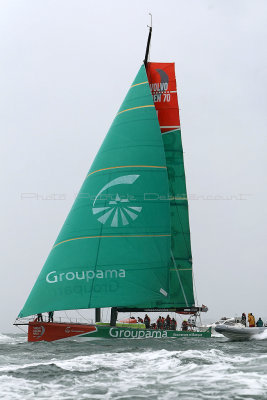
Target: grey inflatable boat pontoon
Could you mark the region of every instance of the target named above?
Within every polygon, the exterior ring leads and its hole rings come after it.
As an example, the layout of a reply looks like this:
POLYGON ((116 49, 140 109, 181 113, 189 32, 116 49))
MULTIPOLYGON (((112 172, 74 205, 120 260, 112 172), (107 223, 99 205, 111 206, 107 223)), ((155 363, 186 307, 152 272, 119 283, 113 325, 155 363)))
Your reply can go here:
POLYGON ((253 328, 245 327, 239 327, 223 325, 218 325, 215 327, 215 331, 219 333, 232 340, 240 341, 243 340, 248 340, 253 339, 254 336, 262 333, 266 331, 267 331, 267 327, 251 327, 253 328))

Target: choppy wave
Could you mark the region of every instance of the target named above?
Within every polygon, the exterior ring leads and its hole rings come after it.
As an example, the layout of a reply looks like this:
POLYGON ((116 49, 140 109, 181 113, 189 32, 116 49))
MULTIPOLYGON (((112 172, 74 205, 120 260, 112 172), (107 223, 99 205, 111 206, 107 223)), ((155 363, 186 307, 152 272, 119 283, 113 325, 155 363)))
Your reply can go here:
POLYGON ((263 340, 267 339, 267 328, 265 331, 259 334, 255 335, 254 335, 252 339, 255 340, 263 340))
POLYGON ((55 399, 118 399, 122 400, 145 399, 203 399, 265 399, 267 391, 267 377, 265 373, 267 365, 266 342, 261 340, 252 342, 229 342, 222 338, 165 340, 156 339, 152 341, 144 340, 133 341, 124 339, 82 343, 69 342, 53 343, 23 343, 20 338, 15 346, 6 339, 5 346, 0 346, 2 359, 0 366, 0 375, 1 395, 3 399, 47 399, 51 397, 55 399))
POLYGON ((12 341, 11 337, 7 335, 3 334, 0 333, 0 344, 7 342, 8 342, 12 341))
POLYGON ((27 340, 27 338, 25 334, 20 334, 12 335, 4 334, 0 333, 0 346, 2 346, 5 344, 16 344, 19 342, 26 342, 27 340))

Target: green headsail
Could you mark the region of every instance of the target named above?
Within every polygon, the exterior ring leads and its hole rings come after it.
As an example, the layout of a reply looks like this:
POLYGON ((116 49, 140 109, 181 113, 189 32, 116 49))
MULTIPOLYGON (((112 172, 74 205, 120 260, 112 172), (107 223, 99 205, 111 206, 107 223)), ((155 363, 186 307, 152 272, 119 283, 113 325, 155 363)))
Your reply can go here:
POLYGON ((170 202, 171 246, 169 260, 169 284, 168 295, 161 305, 162 308, 186 308, 194 306, 194 299, 190 234, 188 208, 188 204, 181 135, 179 110, 175 72, 175 67, 174 63, 154 62, 149 62, 147 66, 147 72, 149 79, 152 95, 155 105, 162 134, 168 175, 170 202))
POLYGON ((167 196, 169 188, 164 148, 160 129, 144 66, 139 71, 99 151, 50 254, 19 316, 21 317, 52 310, 59 310, 117 306, 131 307, 145 304, 148 307, 158 307, 168 298, 171 224, 170 223, 170 203, 167 196))
MULTIPOLYGON (((191 245, 187 194, 185 176, 182 142, 181 137, 181 128, 162 134, 164 145, 168 175, 170 208, 171 236, 171 247, 169 251, 169 277, 168 296, 160 302, 157 308, 161 309, 174 308, 188 308, 195 305, 193 285, 191 245)), ((145 309, 149 308, 147 304, 141 304, 139 308, 145 309)), ((137 306, 132 308, 138 308, 137 306)))
POLYGON ((171 209, 171 243, 169 295, 168 303, 163 305, 166 307, 190 307, 194 305, 194 297, 192 271, 192 259, 189 222, 187 193, 186 186, 181 133, 181 129, 177 129, 162 135, 165 151, 169 182, 170 201, 171 209))

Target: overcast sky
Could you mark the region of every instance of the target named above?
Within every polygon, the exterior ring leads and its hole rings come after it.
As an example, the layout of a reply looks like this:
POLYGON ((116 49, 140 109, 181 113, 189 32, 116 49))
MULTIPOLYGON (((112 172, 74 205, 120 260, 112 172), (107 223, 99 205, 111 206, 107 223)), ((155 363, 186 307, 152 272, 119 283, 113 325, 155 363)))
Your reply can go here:
POLYGON ((0 287, 1 305, 0 332, 12 331, 12 323, 23 305, 44 263, 86 174, 125 95, 143 60, 147 37, 148 11, 153 13, 153 31, 150 61, 175 61, 190 211, 190 219, 195 278, 199 303, 207 304, 210 310, 207 317, 212 320, 221 316, 252 312, 267 319, 266 298, 266 265, 267 253, 266 236, 267 216, 266 197, 267 57, 266 53, 267 27, 267 2, 258 0, 203 0, 147 1, 33 0, 0 0, 0 122, 1 144, 1 238, 0 287))

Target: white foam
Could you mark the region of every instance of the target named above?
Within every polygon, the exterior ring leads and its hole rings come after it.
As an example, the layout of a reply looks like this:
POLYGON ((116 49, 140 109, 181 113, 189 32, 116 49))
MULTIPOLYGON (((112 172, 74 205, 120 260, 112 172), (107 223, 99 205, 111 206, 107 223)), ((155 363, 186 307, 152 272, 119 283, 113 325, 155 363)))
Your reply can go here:
POLYGON ((265 331, 261 333, 257 334, 253 336, 253 339, 259 340, 263 340, 267 339, 267 329, 265 329, 265 331))
POLYGON ((7 344, 17 344, 19 342, 26 342, 27 340, 27 336, 25 335, 12 335, 4 334, 0 333, 0 343, 1 345, 6 343, 7 344))
POLYGON ((0 333, 0 343, 8 342, 12 341, 12 338, 6 335, 0 333))
POLYGON ((112 352, 83 355, 68 359, 60 359, 56 357, 45 362, 9 366, 5 366, 5 370, 9 375, 0 377, 1 390, 4 394, 4 399, 15 398, 26 400, 35 397, 41 399, 83 398, 82 393, 86 393, 89 399, 107 399, 123 397, 131 399, 140 396, 155 398, 173 399, 174 393, 179 394, 179 398, 189 399, 188 393, 192 394, 192 398, 204 399, 211 398, 225 399, 240 396, 247 396, 252 393, 256 395, 264 395, 267 391, 267 377, 264 373, 267 363, 267 354, 256 355, 251 353, 239 355, 213 348, 214 349, 200 350, 189 349, 185 351, 179 350, 170 351, 163 349, 154 351, 141 349, 134 352, 112 352), (12 371, 37 366, 44 366, 47 372, 52 363, 63 370, 62 376, 59 381, 56 376, 47 383, 42 383, 27 379, 12 377, 12 371), (69 384, 70 375, 75 377, 71 386, 69 384), (64 378, 64 370, 67 372, 64 378))

